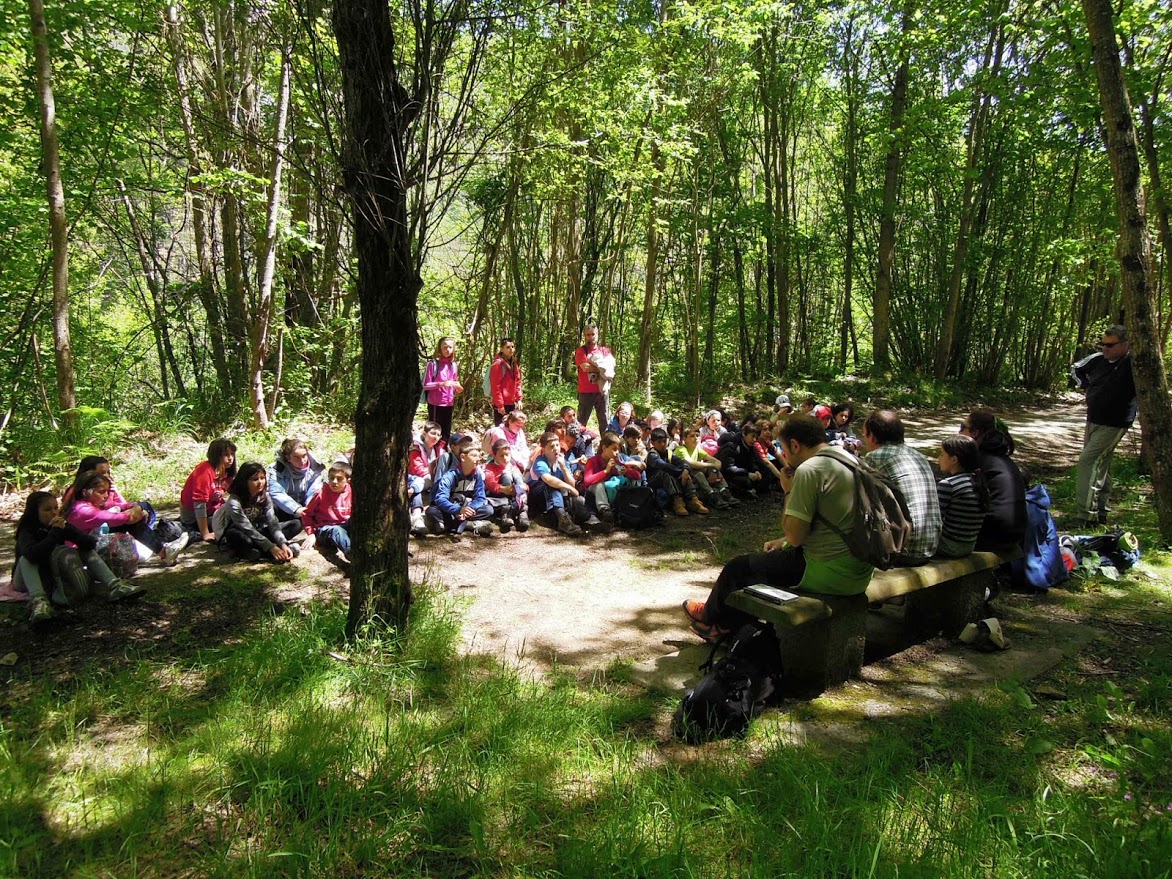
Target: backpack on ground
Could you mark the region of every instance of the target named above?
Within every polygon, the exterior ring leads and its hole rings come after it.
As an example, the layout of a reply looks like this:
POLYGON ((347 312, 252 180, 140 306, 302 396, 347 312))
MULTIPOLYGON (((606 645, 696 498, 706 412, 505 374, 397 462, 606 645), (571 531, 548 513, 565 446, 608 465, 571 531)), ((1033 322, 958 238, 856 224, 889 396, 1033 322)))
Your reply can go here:
POLYGON ((1050 513, 1051 501, 1045 486, 1038 483, 1026 491, 1027 513, 1027 530, 1022 543, 1023 557, 1010 562, 1012 580, 1015 588, 1038 592, 1044 592, 1068 579, 1069 574, 1063 558, 1056 526, 1050 513))
POLYGON ((819 456, 831 458, 852 470, 855 489, 854 522, 850 532, 844 532, 819 513, 817 517, 843 540, 851 554, 858 559, 879 569, 886 570, 893 566, 894 558, 903 551, 912 533, 910 510, 901 492, 888 478, 866 462, 831 453, 819 452, 819 456))
POLYGON ((707 660, 699 669, 707 672, 695 687, 687 691, 673 717, 672 734, 693 745, 716 737, 739 736, 745 733, 752 718, 775 699, 782 676, 780 646, 772 624, 753 622, 741 627, 734 636, 727 655, 714 663, 715 653, 728 637, 715 645, 707 660))
POLYGON ((1118 529, 1107 533, 1098 535, 1082 536, 1075 538, 1079 554, 1085 557, 1098 555, 1099 568, 1112 567, 1121 572, 1129 570, 1141 559, 1142 555, 1138 539, 1130 532, 1118 529))
POLYGON ((619 489, 612 505, 616 521, 619 525, 633 529, 638 529, 655 526, 661 523, 663 516, 658 504, 654 490, 645 485, 628 485, 619 489))
POLYGON ((140 559, 135 540, 130 534, 118 532, 97 534, 97 553, 114 575, 119 578, 126 579, 133 577, 139 568, 140 559))

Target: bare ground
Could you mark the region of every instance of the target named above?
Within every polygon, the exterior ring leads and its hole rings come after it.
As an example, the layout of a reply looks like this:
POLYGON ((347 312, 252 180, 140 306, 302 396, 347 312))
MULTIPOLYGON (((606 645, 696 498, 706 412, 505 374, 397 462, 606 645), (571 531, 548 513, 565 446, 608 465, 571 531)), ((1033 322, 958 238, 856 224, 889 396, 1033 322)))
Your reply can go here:
MULTIPOLYGON (((413 576, 436 584, 458 598, 463 609, 465 650, 493 655, 541 675, 558 666, 588 677, 618 662, 643 665, 669 662, 684 647, 683 664, 694 670, 697 644, 679 607, 685 598, 704 598, 724 561, 776 535, 782 505, 771 499, 730 511, 679 519, 669 516, 662 528, 574 540, 537 525, 527 533, 453 542, 437 536, 414 542, 413 576)), ((314 551, 258 579, 259 566, 227 563, 212 547, 200 545, 185 552, 176 570, 145 565, 140 575, 151 589, 138 603, 108 606, 97 602, 67 614, 41 632, 28 629, 25 605, 0 605, 0 655, 17 654, 8 678, 13 687, 37 669, 71 679, 92 659, 117 665, 140 656, 157 660, 180 655, 194 648, 243 639, 260 616, 317 601, 345 601, 348 587, 341 573, 314 551)), ((1069 405, 1006 419, 1019 443, 1018 457, 1043 477, 1071 466, 1078 457, 1084 415, 1081 406, 1069 405)), ((955 430, 963 412, 944 412, 907 418, 909 441, 927 451, 955 430)), ((11 521, 0 531, 0 566, 11 568, 11 521)), ((1139 438, 1128 437, 1123 452, 1133 451, 1139 438)))

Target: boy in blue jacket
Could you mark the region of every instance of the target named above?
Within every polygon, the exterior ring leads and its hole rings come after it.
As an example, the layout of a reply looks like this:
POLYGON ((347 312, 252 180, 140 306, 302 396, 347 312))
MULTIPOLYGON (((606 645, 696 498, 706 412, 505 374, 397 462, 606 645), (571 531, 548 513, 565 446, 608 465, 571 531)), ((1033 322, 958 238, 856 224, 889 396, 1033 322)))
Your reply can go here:
POLYGON ((459 451, 459 467, 447 471, 438 477, 433 489, 432 501, 427 510, 427 518, 432 530, 438 533, 448 533, 456 540, 467 530, 477 536, 487 537, 493 532, 489 520, 492 515, 492 509, 487 500, 484 479, 479 469, 481 451, 475 444, 468 444, 459 451))

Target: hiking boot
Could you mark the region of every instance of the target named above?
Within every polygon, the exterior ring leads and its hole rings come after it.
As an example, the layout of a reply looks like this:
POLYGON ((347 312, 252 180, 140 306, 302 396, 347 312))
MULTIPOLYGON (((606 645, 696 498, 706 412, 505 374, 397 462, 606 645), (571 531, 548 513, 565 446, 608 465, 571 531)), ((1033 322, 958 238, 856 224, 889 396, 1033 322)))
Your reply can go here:
POLYGON ((721 494, 725 499, 727 507, 736 507, 740 506, 741 502, 739 499, 731 495, 732 494, 726 490, 721 494))
POLYGON ((502 534, 506 534, 513 530, 515 524, 512 518, 508 516, 503 516, 499 522, 499 527, 502 534))
POLYGON ((557 525, 558 531, 569 536, 579 536, 583 534, 583 530, 579 525, 575 524, 569 514, 562 509, 557 515, 557 525))
POLYGON ((173 541, 164 544, 162 558, 164 565, 170 567, 175 566, 179 555, 187 545, 190 537, 186 531, 173 541))
POLYGON ((106 600, 109 602, 116 602, 129 599, 136 598, 145 592, 145 586, 120 578, 109 585, 106 600))
POLYGON ((516 528, 518 532, 523 533, 529 529, 530 523, 527 512, 522 511, 519 515, 516 524, 516 528))
POLYGON ((708 515, 710 511, 700 500, 698 497, 694 497, 686 502, 686 506, 689 512, 701 515, 708 515))
POLYGON ((611 507, 607 506, 608 507, 603 507, 598 510, 598 515, 602 522, 613 527, 615 524, 615 516, 611 507))
POLYGON ((413 508, 410 512, 410 533, 412 537, 421 538, 427 536, 428 530, 423 511, 421 508, 413 508))
POLYGON ((32 598, 30 609, 30 615, 29 619, 30 625, 36 626, 51 620, 55 614, 51 604, 46 598, 42 597, 32 598))
POLYGON ((724 510, 729 509, 731 505, 728 502, 721 494, 713 494, 709 500, 709 506, 718 510, 724 510))
POLYGON ((481 537, 490 537, 493 532, 492 524, 488 521, 475 521, 470 524, 468 529, 474 536, 481 537))
POLYGON ((673 513, 679 517, 687 517, 689 514, 684 502, 681 496, 677 495, 672 498, 671 504, 673 513))
POLYGON ((691 600, 685 600, 683 603, 683 609, 691 621, 704 624, 704 615, 706 607, 706 602, 691 600))

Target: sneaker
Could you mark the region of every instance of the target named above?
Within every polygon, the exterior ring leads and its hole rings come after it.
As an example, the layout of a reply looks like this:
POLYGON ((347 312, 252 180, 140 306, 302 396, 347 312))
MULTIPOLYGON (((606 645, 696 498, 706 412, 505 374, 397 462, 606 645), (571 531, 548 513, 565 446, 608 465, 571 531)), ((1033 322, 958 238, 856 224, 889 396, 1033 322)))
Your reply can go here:
POLYGON ((146 591, 145 586, 125 579, 118 579, 109 585, 106 601, 111 602, 115 602, 135 598, 141 595, 146 591))
POLYGON ((690 627, 691 631, 699 637, 707 642, 712 643, 718 642, 721 638, 728 634, 730 630, 716 625, 709 625, 697 622, 692 622, 690 627))
POLYGON ((55 614, 51 604, 46 598, 42 597, 32 598, 30 609, 30 625, 36 626, 52 619, 55 614))
POLYGON ((598 514, 603 523, 614 526, 615 522, 615 516, 612 508, 608 506, 599 509, 598 514))
POLYGON ((595 531, 602 534, 608 534, 613 532, 615 527, 613 522, 609 522, 595 515, 591 515, 584 524, 585 528, 591 531, 595 531))
POLYGON ((168 543, 164 544, 162 558, 164 565, 170 567, 176 565, 178 556, 187 545, 190 538, 189 533, 185 532, 176 539, 168 543))
POLYGON ((731 505, 729 503, 722 495, 714 495, 710 502, 712 507, 719 510, 724 510, 729 509, 731 505))
POLYGON ((708 515, 710 511, 697 497, 695 497, 686 502, 686 506, 689 512, 701 515, 708 515))
POLYGON ((741 501, 737 498, 734 497, 730 494, 726 496, 726 505, 729 507, 737 507, 741 505, 741 501))
POLYGON ((683 603, 683 609, 691 621, 704 624, 704 615, 706 606, 706 602, 691 600, 685 600, 683 603))
POLYGON ((299 557, 301 550, 301 546, 298 542, 294 541, 287 544, 288 547, 292 553, 292 558, 296 559, 299 557))
POLYGON ((681 496, 677 495, 672 498, 671 504, 674 515, 681 517, 687 517, 689 513, 681 496))
POLYGON ((523 533, 529 529, 530 523, 527 512, 521 512, 517 520, 516 525, 517 531, 523 533))
POLYGON ((514 522, 512 518, 508 516, 503 516, 499 522, 499 527, 502 534, 508 534, 514 527, 514 522))
POLYGON ((481 537, 490 537, 494 531, 491 523, 487 521, 476 521, 471 524, 468 529, 474 536, 481 537))
POLYGON ((423 510, 419 508, 415 508, 410 511, 410 533, 412 537, 422 538, 428 535, 428 529, 425 520, 423 510))

